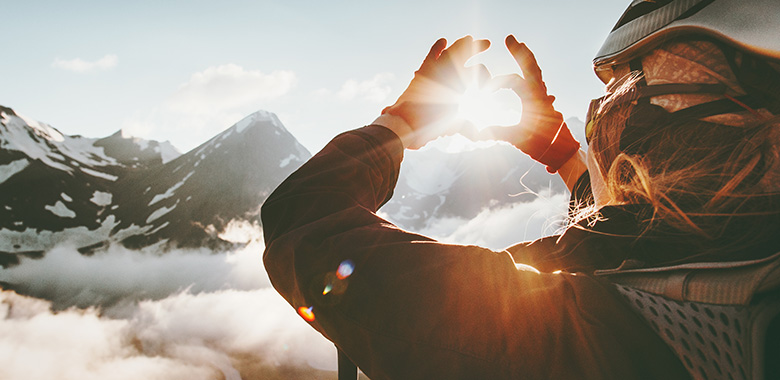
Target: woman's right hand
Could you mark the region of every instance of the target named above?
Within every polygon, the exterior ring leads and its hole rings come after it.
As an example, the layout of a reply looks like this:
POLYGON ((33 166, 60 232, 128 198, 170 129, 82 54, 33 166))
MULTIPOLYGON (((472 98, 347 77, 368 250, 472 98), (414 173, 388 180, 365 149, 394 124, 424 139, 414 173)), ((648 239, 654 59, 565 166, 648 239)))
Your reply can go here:
POLYGON ((518 124, 508 127, 496 126, 485 128, 480 133, 480 140, 499 140, 509 142, 535 160, 547 166, 549 172, 554 173, 578 152, 580 144, 573 137, 563 120, 563 115, 554 109, 553 105, 554 97, 547 94, 547 89, 542 79, 541 70, 533 54, 526 45, 517 41, 514 36, 510 35, 506 38, 506 46, 518 64, 523 75, 515 74, 500 76, 493 79, 502 87, 511 89, 520 97, 522 104, 522 117, 518 124))
POLYGON ((456 41, 448 48, 446 39, 439 39, 433 46, 409 85, 394 104, 384 109, 382 113, 398 116, 404 120, 406 126, 402 128, 389 124, 385 125, 398 134, 406 148, 416 149, 439 137, 454 134, 459 132, 474 135, 476 130, 454 120, 458 107, 458 101, 470 82, 487 82, 491 77, 486 67, 480 64, 465 68, 466 62, 473 56, 486 50, 491 43, 487 40, 475 40, 469 35, 456 41), (473 130, 472 133, 467 133, 466 129, 473 130))

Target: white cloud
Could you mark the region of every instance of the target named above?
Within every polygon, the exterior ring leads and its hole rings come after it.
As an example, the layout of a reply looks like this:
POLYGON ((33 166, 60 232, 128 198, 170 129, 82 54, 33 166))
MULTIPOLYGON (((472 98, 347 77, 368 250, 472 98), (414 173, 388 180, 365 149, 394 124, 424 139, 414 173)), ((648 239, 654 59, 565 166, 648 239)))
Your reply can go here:
POLYGON ((273 71, 269 75, 257 70, 249 70, 234 64, 226 64, 208 68, 193 75, 157 107, 137 112, 125 119, 121 128, 133 136, 157 140, 169 140, 178 148, 185 152, 205 142, 253 112, 263 109, 274 112, 276 103, 282 99, 296 86, 297 78, 293 71, 273 71))
POLYGON ((243 249, 228 253, 216 254, 206 249, 176 250, 160 254, 152 249, 136 251, 113 245, 106 251, 89 256, 81 255, 74 249, 63 244, 47 252, 44 258, 39 260, 24 260, 22 265, 4 269, 0 275, 0 281, 16 284, 24 284, 25 292, 43 298, 52 300, 58 309, 75 305, 81 307, 96 305, 114 306, 122 302, 133 302, 143 299, 162 299, 173 293, 186 290, 197 293, 229 289, 249 290, 270 286, 259 258, 263 249, 261 243, 255 242, 243 249), (43 277, 48 281, 40 281, 43 277))
POLYGON ((58 312, 50 311, 48 302, 18 295, 11 291, 0 292, 0 378, 12 380, 61 379, 65 380, 130 379, 249 379, 283 378, 285 373, 298 372, 296 378, 316 378, 319 370, 335 371, 336 356, 334 346, 306 324, 272 288, 249 291, 229 290, 197 294, 179 293, 161 300, 141 302, 121 318, 104 316, 96 309, 70 309, 58 312))
MULTIPOLYGON (((180 250, 163 253, 148 251, 133 251, 113 246, 106 251, 86 257, 64 246, 57 247, 38 260, 23 259, 20 265, 5 269, 0 274, 0 280, 16 284, 34 296, 53 300, 47 301, 6 291, 0 293, 0 359, 0 379, 138 379, 259 379, 292 377, 297 378, 323 378, 323 371, 334 371, 336 366, 335 347, 307 325, 270 285, 261 263, 263 247, 256 230, 249 245, 234 252, 217 253, 206 250, 180 250), (99 309, 88 305, 103 304, 99 309)), ((251 234, 244 226, 240 226, 244 235, 251 234)))
POLYGON ((341 100, 349 101, 357 99, 361 99, 369 102, 378 103, 385 101, 392 91, 391 83, 395 76, 391 73, 380 73, 368 80, 358 81, 353 79, 347 80, 342 86, 337 95, 341 100))
POLYGON ((516 243, 535 239, 553 234, 561 227, 560 223, 565 217, 568 205, 568 196, 564 194, 553 194, 549 192, 541 192, 538 198, 531 202, 523 203, 515 203, 502 208, 484 210, 471 220, 460 218, 443 218, 431 221, 420 233, 437 239, 443 242, 459 244, 472 244, 494 249, 503 249, 516 243))
POLYGON ((53 67, 75 72, 82 73, 98 70, 108 70, 118 65, 118 56, 113 54, 108 54, 97 60, 93 61, 86 61, 78 58, 67 60, 56 58, 51 65, 53 67))
POLYGON ((291 71, 274 71, 268 74, 255 70, 247 70, 235 64, 227 64, 208 68, 192 75, 189 81, 181 85, 177 91, 168 99, 166 106, 170 109, 178 112, 200 114, 249 109, 251 113, 261 106, 261 102, 285 95, 294 87, 297 81, 295 73, 291 71))

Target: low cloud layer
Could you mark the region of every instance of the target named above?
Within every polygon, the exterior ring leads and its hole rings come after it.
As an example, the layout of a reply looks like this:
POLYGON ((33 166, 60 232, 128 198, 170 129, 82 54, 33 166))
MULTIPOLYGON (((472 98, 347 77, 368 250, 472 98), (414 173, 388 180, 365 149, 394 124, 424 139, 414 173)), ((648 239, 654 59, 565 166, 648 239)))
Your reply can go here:
POLYGON ((92 256, 84 256, 68 246, 57 247, 38 260, 23 259, 21 265, 0 271, 0 281, 14 284, 29 297, 7 290, 0 294, 0 361, 0 379, 220 379, 334 378, 336 355, 334 346, 306 324, 271 286, 261 264, 262 244, 256 239, 245 248, 228 254, 197 250, 174 251, 161 255, 151 251, 131 251, 121 247, 113 247, 92 256))
POLYGON ((532 240, 545 236, 552 235, 562 228, 561 223, 566 216, 568 201, 568 194, 553 194, 549 192, 541 192, 537 198, 531 202, 523 203, 515 203, 502 208, 486 209, 470 220, 459 218, 443 218, 432 221, 420 232, 424 235, 430 236, 447 243, 464 244, 472 244, 498 250, 506 248, 519 242, 532 240))
POLYGON ((70 309, 58 312, 50 311, 48 302, 18 295, 10 291, 0 292, 0 349, 0 378, 7 379, 183 379, 265 379, 282 378, 285 373, 297 373, 315 378, 327 375, 321 370, 335 370, 335 350, 331 344, 303 322, 273 289, 266 288, 251 291, 229 290, 196 294, 184 292, 156 301, 142 301, 125 318, 105 317, 96 309, 70 309))
POLYGON ((3 270, 0 281, 18 285, 24 293, 51 300, 56 308, 66 308, 70 306, 86 307, 92 305, 113 306, 122 301, 135 301, 143 299, 161 299, 178 292, 186 291, 193 293, 211 292, 226 289, 251 290, 270 286, 262 267, 261 257, 262 245, 256 242, 239 251, 227 253, 213 253, 205 249, 172 251, 161 255, 151 250, 135 251, 119 246, 115 246, 91 256, 80 255, 75 248, 61 245, 46 253, 42 260, 24 259, 21 265, 3 270))
POLYGON ((79 58, 71 59, 66 59, 56 58, 52 64, 52 67, 79 73, 83 73, 101 70, 107 70, 117 66, 119 60, 118 59, 117 55, 112 54, 108 54, 94 61, 87 61, 79 58))

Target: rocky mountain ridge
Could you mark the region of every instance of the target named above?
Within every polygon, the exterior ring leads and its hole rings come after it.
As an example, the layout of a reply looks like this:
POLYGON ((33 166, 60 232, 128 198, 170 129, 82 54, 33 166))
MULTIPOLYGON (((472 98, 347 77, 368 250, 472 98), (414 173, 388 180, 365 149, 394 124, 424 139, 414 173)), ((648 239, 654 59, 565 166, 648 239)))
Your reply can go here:
POLYGON ((201 246, 216 247, 231 243, 218 236, 232 220, 240 220, 259 225, 259 207, 272 190, 290 173, 309 158, 310 154, 284 127, 273 113, 262 111, 253 113, 202 145, 184 154, 178 154, 169 143, 144 140, 123 135, 121 131, 102 139, 95 139, 64 135, 53 127, 18 114, 10 108, 0 106, 0 264, 14 264, 20 255, 35 256, 59 243, 66 242, 87 253, 114 241, 135 248, 157 244, 176 246, 201 246))

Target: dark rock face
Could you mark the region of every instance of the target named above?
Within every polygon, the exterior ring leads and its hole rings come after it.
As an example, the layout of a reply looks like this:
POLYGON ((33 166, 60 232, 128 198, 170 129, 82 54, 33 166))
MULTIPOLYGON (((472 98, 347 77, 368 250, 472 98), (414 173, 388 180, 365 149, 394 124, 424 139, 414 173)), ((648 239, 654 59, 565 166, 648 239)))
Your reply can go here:
POLYGON ((17 255, 44 251, 59 243, 67 242, 88 253, 101 248, 109 241, 118 241, 130 247, 141 247, 162 242, 172 246, 203 246, 218 247, 230 244, 218 236, 229 222, 237 219, 259 224, 259 208, 263 201, 282 180, 311 156, 289 133, 274 114, 262 111, 256 112, 192 151, 181 156, 170 144, 123 136, 121 131, 100 140, 64 135, 52 127, 19 115, 9 108, 0 106, 0 250, 3 254, 3 265, 13 264, 17 255))

